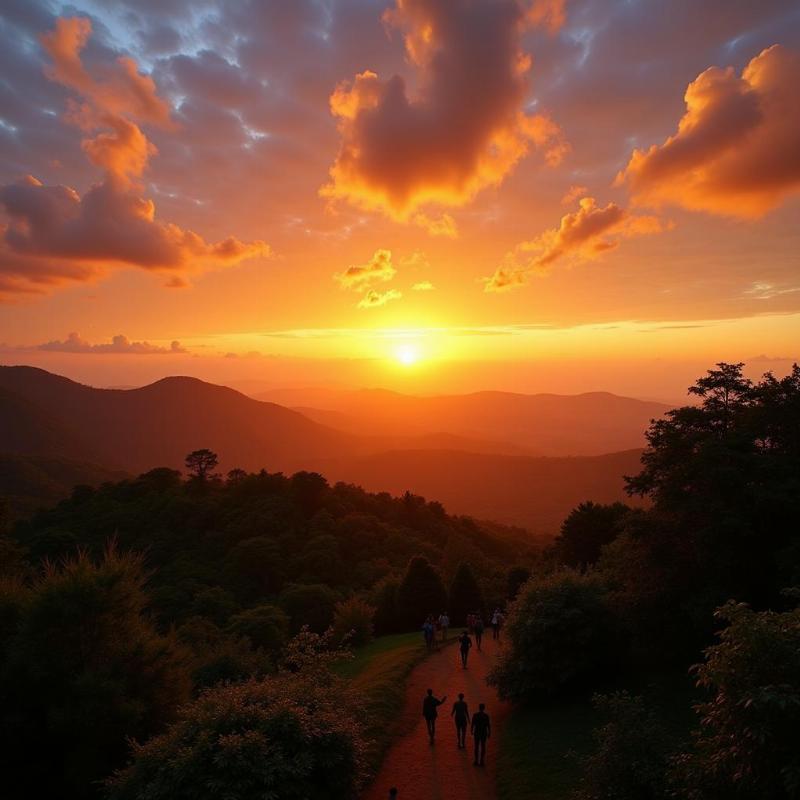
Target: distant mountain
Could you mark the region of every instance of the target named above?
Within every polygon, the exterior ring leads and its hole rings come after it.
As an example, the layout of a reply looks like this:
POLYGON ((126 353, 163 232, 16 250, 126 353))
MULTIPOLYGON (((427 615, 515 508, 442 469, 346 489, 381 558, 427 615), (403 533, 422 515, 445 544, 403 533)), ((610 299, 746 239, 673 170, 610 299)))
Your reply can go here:
MULTIPOLYGON (((588 457, 543 457, 534 451, 570 447, 589 451, 602 443, 641 442, 645 413, 665 408, 603 393, 563 398, 551 395, 529 396, 487 392, 463 397, 417 398, 377 391, 353 392, 348 408, 317 414, 319 421, 275 403, 256 400, 228 388, 185 377, 167 378, 148 386, 127 390, 95 389, 32 367, 0 367, 0 453, 98 465, 97 470, 122 470, 135 475, 161 465, 181 469, 186 453, 205 446, 219 453, 221 472, 234 467, 280 471, 318 470, 329 478, 362 485, 370 491, 413 492, 442 502, 452 512, 526 526, 540 532, 552 532, 576 503, 588 499, 604 502, 624 499, 622 475, 638 471, 639 449, 588 457), (640 426, 623 420, 628 408, 640 426)), ((0 474, 0 495, 10 493, 0 474)), ((91 482, 75 474, 77 483, 91 482)))
POLYGON ((223 468, 258 469, 266 465, 273 469, 298 470, 309 459, 359 451, 352 436, 320 425, 295 412, 272 403, 256 401, 228 388, 185 377, 166 378, 148 386, 129 390, 94 389, 32 367, 0 367, 0 391, 5 391, 16 403, 25 402, 15 415, 25 421, 25 433, 15 430, 13 418, 4 424, 13 435, 0 441, 0 451, 64 456, 67 441, 74 446, 73 457, 132 472, 141 472, 160 465, 181 468, 186 452, 207 446, 220 454, 223 468), (28 422, 33 412, 47 431, 47 436, 36 434, 36 426, 28 422))
POLYGON ((554 534, 570 510, 585 500, 607 503, 621 501, 636 505, 625 493, 623 476, 637 473, 640 469, 640 448, 621 452, 589 457, 533 457, 477 454, 451 451, 395 451, 320 464, 319 468, 328 478, 351 481, 370 491, 388 491, 394 494, 410 491, 441 502, 449 511, 524 527, 541 534, 554 534))
POLYGON ((276 390, 256 395, 259 399, 268 400, 290 407, 300 407, 306 416, 347 432, 372 435, 402 432, 404 436, 442 434, 492 443, 495 452, 512 452, 502 448, 514 447, 516 452, 554 456, 577 455, 594 455, 644 447, 644 434, 651 419, 661 417, 670 407, 664 404, 599 392, 571 395, 542 394, 528 395, 503 392, 480 392, 471 394, 422 397, 375 389, 351 391, 320 389, 276 390))

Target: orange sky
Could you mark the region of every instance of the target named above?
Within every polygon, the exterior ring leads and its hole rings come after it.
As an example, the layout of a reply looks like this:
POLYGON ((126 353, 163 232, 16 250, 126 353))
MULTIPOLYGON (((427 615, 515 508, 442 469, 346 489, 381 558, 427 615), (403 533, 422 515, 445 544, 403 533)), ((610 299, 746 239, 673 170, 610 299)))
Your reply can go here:
POLYGON ((426 0, 311 2, 86 2, 55 15, 49 3, 3 4, 0 31, 4 88, 0 95, 0 361, 31 363, 99 385, 133 384, 178 372, 242 386, 338 384, 373 385, 428 392, 502 388, 523 391, 604 389, 674 400, 696 373, 717 360, 749 360, 752 372, 783 371, 800 355, 800 108, 800 12, 795 2, 709 2, 639 3, 542 0, 426 0))

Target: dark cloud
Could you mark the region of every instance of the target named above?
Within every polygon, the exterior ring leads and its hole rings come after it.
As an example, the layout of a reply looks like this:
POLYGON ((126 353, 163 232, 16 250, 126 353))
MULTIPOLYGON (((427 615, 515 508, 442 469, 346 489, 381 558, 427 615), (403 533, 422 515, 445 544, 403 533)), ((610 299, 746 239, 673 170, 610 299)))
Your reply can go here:
POLYGON ((103 343, 93 344, 81 337, 79 333, 73 332, 64 340, 54 340, 35 346, 38 351, 91 354, 121 354, 144 355, 183 354, 189 352, 177 341, 173 341, 169 347, 165 347, 154 345, 146 341, 131 341, 125 336, 120 334, 113 337, 110 343, 103 343))

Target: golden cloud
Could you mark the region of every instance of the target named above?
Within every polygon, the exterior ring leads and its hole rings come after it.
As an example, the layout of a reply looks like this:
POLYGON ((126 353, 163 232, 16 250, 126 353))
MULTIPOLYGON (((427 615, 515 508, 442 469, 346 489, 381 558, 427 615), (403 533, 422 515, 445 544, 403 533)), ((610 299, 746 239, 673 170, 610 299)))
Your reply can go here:
POLYGON ((688 87, 685 95, 686 111, 679 123, 677 132, 662 144, 634 152, 627 166, 618 176, 617 181, 628 185, 636 201, 657 207, 666 204, 723 215, 748 218, 759 217, 775 207, 787 196, 800 190, 800 104, 797 99, 800 82, 800 54, 775 44, 752 59, 739 77, 732 68, 712 67, 700 74, 688 87))
POLYGON ((337 273, 334 278, 342 287, 356 291, 365 291, 372 283, 385 282, 391 280, 397 272, 392 263, 392 252, 383 248, 376 251, 368 263, 360 265, 351 265, 341 273, 337 273))
POLYGON ((524 284, 531 273, 544 273, 556 262, 568 256, 579 261, 591 260, 608 251, 616 248, 623 239, 662 232, 667 226, 654 216, 633 214, 612 202, 603 207, 598 207, 595 198, 584 197, 580 200, 578 210, 563 216, 558 227, 547 230, 534 239, 520 243, 493 275, 483 280, 486 292, 499 292, 524 284))
POLYGON ((392 289, 381 292, 371 289, 369 289, 356 306, 360 308, 370 308, 382 306, 394 299, 398 299, 402 297, 402 292, 392 289))
MULTIPOLYGON (((533 145, 542 150, 548 164, 557 164, 567 149, 559 127, 545 115, 528 115, 522 110, 527 96, 530 59, 521 48, 521 35, 528 26, 541 23, 551 29, 563 20, 563 3, 539 2, 526 10, 520 0, 457 0, 446 4, 436 0, 398 0, 385 16, 386 25, 403 30, 407 57, 418 73, 418 91, 410 97, 404 78, 398 75, 383 81, 374 71, 364 70, 351 82, 341 82, 330 98, 331 111, 338 121, 342 144, 330 172, 330 182, 320 190, 324 197, 349 201, 358 207, 381 210, 396 219, 424 225, 427 218, 418 211, 425 205, 460 206, 482 189, 499 184, 533 145)), ((450 235, 448 227, 433 226, 432 232, 450 235)))

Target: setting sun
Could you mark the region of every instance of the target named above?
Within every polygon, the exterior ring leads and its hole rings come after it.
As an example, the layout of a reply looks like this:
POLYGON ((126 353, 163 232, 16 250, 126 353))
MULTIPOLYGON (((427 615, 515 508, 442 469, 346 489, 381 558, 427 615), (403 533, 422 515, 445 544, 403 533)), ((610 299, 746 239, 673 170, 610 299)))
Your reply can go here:
POLYGON ((414 345, 404 344, 396 348, 394 352, 394 356, 397 361, 404 366, 411 366, 418 362, 421 356, 418 348, 414 345))

